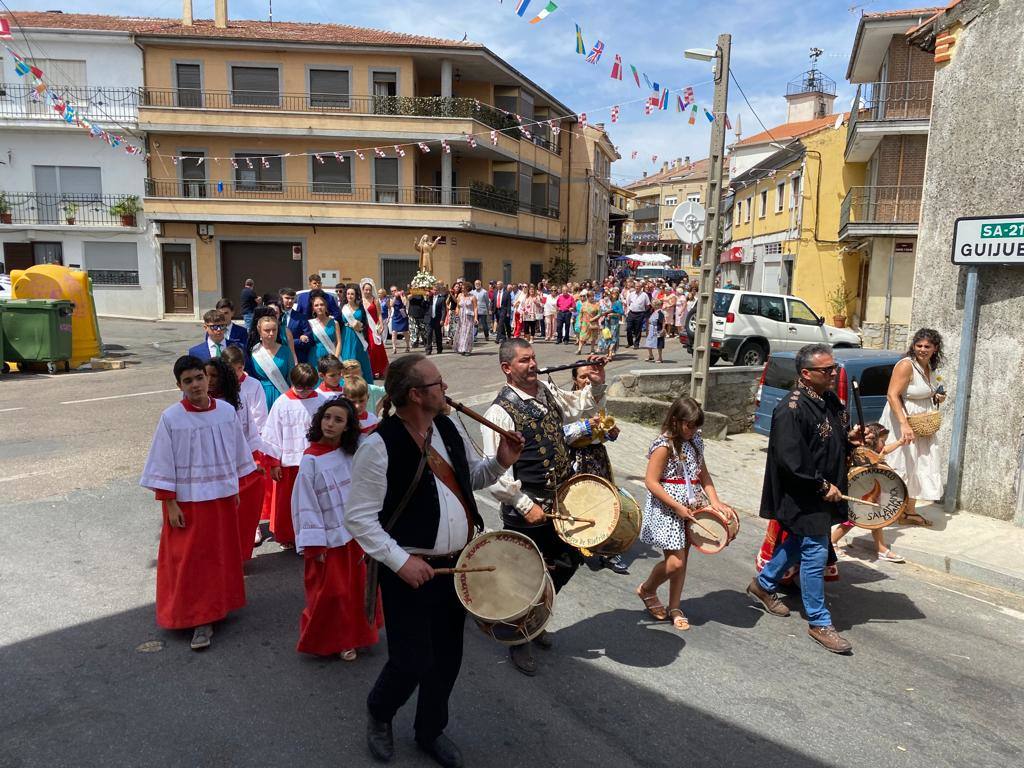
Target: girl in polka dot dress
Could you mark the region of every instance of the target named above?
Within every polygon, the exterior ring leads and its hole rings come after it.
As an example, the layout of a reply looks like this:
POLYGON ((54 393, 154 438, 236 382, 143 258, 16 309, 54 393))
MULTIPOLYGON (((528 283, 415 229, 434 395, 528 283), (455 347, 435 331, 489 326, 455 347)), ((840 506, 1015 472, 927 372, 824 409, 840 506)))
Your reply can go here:
POLYGON ((646 581, 638 587, 637 592, 651 616, 658 620, 672 619, 674 627, 681 631, 689 629, 689 623, 679 606, 685 579, 689 546, 686 525, 696 511, 709 506, 728 514, 734 514, 731 508, 721 502, 705 463, 700 429, 704 420, 704 414, 699 404, 691 397, 679 397, 670 407, 662 426, 662 433, 654 442, 649 451, 645 482, 648 492, 640 537, 643 542, 663 550, 663 561, 655 565, 646 581), (666 580, 669 584, 669 611, 659 601, 657 591, 666 580))

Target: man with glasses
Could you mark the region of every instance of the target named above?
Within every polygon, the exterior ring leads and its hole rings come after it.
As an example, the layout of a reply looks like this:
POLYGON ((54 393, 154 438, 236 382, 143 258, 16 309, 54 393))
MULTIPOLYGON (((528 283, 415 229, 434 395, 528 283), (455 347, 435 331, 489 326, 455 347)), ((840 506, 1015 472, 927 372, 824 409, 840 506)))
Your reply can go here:
POLYGON ((830 345, 810 343, 796 353, 797 386, 773 411, 760 512, 761 517, 776 521, 782 532, 773 555, 746 589, 770 614, 784 618, 791 613, 774 592, 792 566, 799 566, 801 596, 809 624, 808 633, 811 638, 833 653, 848 653, 853 646, 836 632, 825 601, 824 576, 832 552, 829 537, 832 526, 848 519, 847 503, 842 498, 847 490, 847 457, 860 430, 848 431, 848 413, 835 392, 836 366, 830 345))
POLYGON ((368 697, 367 745, 375 759, 386 763, 394 758, 392 721, 396 713, 419 687, 414 724, 416 744, 442 766, 462 766, 460 749, 444 734, 449 714, 448 702, 462 663, 465 611, 455 593, 455 579, 450 575, 435 575, 435 568, 454 568, 462 551, 483 525, 473 493, 491 484, 519 457, 523 441, 502 438, 493 458, 478 458, 472 444, 446 415, 445 384, 437 367, 422 354, 407 354, 391 361, 385 380, 386 393, 398 413, 384 417, 374 433, 363 438, 353 460, 351 476, 360 480, 352 484, 345 510, 345 525, 369 557, 379 562, 379 577, 389 656, 368 697))
POLYGON ((215 309, 222 313, 222 322, 227 326, 226 338, 229 342, 233 342, 244 350, 246 346, 248 337, 248 333, 246 328, 238 325, 233 322, 234 314, 234 303, 229 299, 225 297, 220 299, 215 305, 215 309))
POLYGON ((189 349, 188 354, 203 361, 219 357, 227 346, 236 346, 245 351, 245 339, 230 338, 227 334, 233 323, 225 322, 223 312, 217 309, 211 309, 206 312, 203 317, 206 334, 205 340, 189 349))

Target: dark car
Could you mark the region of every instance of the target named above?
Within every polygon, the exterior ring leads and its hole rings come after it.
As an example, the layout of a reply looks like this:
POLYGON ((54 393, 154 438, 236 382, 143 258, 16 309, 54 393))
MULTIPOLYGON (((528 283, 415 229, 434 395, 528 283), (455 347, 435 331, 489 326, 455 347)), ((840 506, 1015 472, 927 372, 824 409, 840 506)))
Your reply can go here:
MULTIPOLYGON (((849 411, 851 425, 859 423, 853 397, 852 382, 858 381, 864 413, 865 423, 878 422, 884 409, 889 382, 895 364, 903 357, 905 353, 881 350, 840 348, 834 350, 834 358, 839 368, 836 388, 840 398, 849 411)), ((771 353, 766 362, 758 392, 753 431, 767 436, 770 431, 772 414, 776 406, 796 384, 798 377, 795 368, 795 351, 771 353)))

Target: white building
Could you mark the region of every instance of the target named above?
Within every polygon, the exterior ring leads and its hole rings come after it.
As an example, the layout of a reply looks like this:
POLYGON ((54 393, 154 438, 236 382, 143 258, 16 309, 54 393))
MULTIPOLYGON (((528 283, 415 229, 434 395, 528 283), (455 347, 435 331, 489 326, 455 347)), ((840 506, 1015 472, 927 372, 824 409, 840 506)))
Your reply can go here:
MULTIPOLYGON (((164 301, 155 229, 140 211, 134 223, 110 211, 110 207, 132 196, 142 200, 147 167, 142 156, 133 156, 90 135, 87 129, 68 123, 44 100, 35 95, 31 76, 17 76, 14 57, 0 48, 0 192, 6 205, 0 205, 0 240, 5 273, 43 263, 56 263, 89 271, 99 314, 141 318, 162 318, 164 301)), ((124 136, 137 146, 145 146, 138 126, 138 101, 143 82, 142 55, 127 33, 32 28, 27 42, 16 28, 12 46, 43 73, 43 81, 88 120, 102 128, 124 136)))

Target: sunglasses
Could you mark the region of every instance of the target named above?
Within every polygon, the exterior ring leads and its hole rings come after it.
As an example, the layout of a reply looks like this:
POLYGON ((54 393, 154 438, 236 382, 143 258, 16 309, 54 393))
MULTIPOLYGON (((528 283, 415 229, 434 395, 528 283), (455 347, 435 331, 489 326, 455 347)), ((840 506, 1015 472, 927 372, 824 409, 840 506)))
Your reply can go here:
POLYGON ((419 385, 415 385, 411 388, 421 389, 425 389, 430 388, 434 386, 443 385, 444 383, 443 378, 436 381, 428 384, 419 385))
POLYGON ((836 371, 838 366, 834 364, 830 366, 814 367, 809 367, 804 370, 812 371, 819 371, 828 373, 832 373, 836 371))
POLYGON ((218 331, 225 330, 227 326, 223 324, 208 324, 206 327, 211 330, 218 331))

